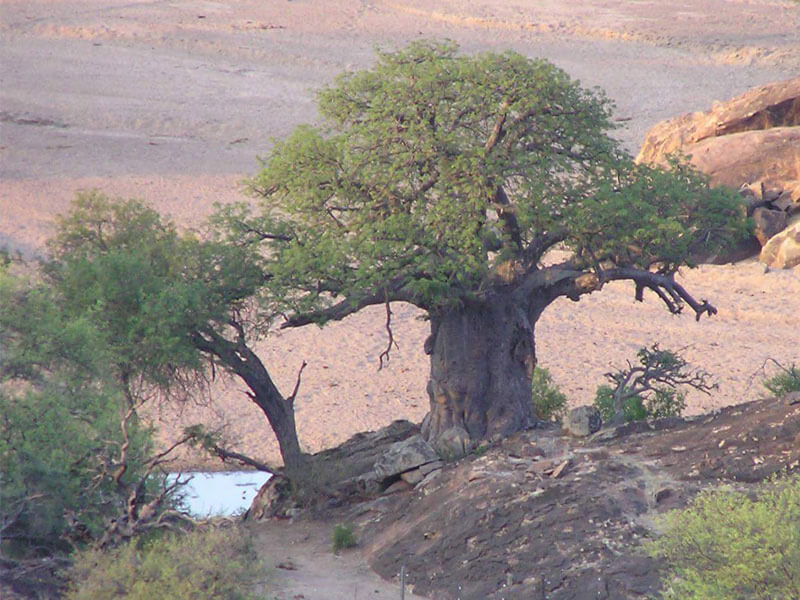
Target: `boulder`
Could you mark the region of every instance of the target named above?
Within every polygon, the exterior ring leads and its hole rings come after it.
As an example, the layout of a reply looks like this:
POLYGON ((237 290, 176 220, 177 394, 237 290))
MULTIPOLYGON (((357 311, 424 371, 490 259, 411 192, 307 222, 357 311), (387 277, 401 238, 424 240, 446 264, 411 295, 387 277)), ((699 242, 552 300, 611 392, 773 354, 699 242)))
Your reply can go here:
POLYGON ((384 480, 419 467, 425 464, 437 461, 439 457, 434 449, 419 435, 414 435, 405 440, 392 444, 384 454, 378 458, 374 465, 374 470, 379 480, 384 480))
POLYGON ((595 407, 589 406, 582 406, 569 410, 563 420, 563 430, 570 435, 577 437, 586 437, 598 431, 602 425, 602 421, 599 410, 595 407))
POLYGON ((690 157, 690 162, 700 171, 710 176, 712 184, 730 186, 738 189, 743 183, 762 182, 766 188, 783 190, 800 178, 800 127, 779 127, 766 130, 748 131, 722 137, 713 137, 684 147, 682 151, 690 157))
POLYGON ((761 86, 748 91, 726 102, 716 102, 710 110, 686 114, 658 123, 648 133, 636 161, 642 163, 666 164, 666 155, 679 151, 686 152, 687 148, 704 140, 724 136, 728 136, 745 131, 764 130, 776 127, 791 127, 800 126, 800 76, 792 79, 761 86))
POLYGON ((445 460, 457 460, 464 457, 472 451, 472 441, 467 431, 458 425, 444 430, 440 435, 436 437, 432 444, 438 455, 445 460))
POLYGON ((769 209, 765 207, 761 207, 754 210, 752 216, 754 223, 754 233, 762 248, 774 236, 785 229, 787 222, 787 213, 783 211, 769 209))
POLYGON ((800 265, 800 221, 798 221, 770 239, 762 249, 759 258, 760 261, 769 267, 774 268, 792 268, 800 265))

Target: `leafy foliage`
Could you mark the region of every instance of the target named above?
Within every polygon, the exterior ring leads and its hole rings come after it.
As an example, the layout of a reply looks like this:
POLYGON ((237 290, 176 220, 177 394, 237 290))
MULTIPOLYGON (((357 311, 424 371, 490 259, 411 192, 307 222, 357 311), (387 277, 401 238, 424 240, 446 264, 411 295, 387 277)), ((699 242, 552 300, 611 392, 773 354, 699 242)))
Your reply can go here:
POLYGON ((566 410, 567 402, 567 398, 552 381, 552 377, 547 369, 536 366, 532 375, 532 400, 537 418, 546 421, 561 418, 566 410))
POLYGON ((688 509, 669 512, 663 519, 664 535, 649 545, 650 554, 665 561, 669 571, 665 581, 664 598, 679 600, 728 600, 734 598, 745 598, 755 600, 788 600, 800 597, 800 477, 796 476, 774 481, 764 486, 755 498, 744 492, 722 490, 701 493, 688 509))
POLYGON ((685 391, 676 388, 680 386, 689 387, 708 393, 716 386, 711 384, 709 375, 703 371, 692 371, 685 360, 677 353, 659 348, 657 343, 650 347, 644 347, 637 352, 638 364, 634 365, 629 360, 627 368, 605 375, 614 386, 600 386, 596 392, 595 405, 599 409, 604 422, 634 421, 649 418, 656 418, 680 415, 685 407, 685 391))
POLYGON ((609 136, 611 104, 599 90, 586 90, 546 60, 532 60, 513 52, 461 56, 453 43, 414 42, 401 51, 379 53, 377 65, 370 70, 345 74, 318 95, 324 127, 302 126, 272 148, 260 173, 249 182, 251 191, 263 200, 257 212, 242 206, 227 207, 218 217, 238 243, 263 245, 271 280, 263 299, 278 310, 303 316, 302 323, 338 318, 344 313, 323 311, 341 297, 352 310, 383 300, 405 300, 435 312, 482 298, 504 265, 515 264, 514 273, 534 272, 547 251, 561 242, 576 253, 571 268, 599 270, 614 264, 671 274, 701 247, 725 244, 746 230, 740 199, 729 191, 709 188, 707 180, 685 164, 676 164, 673 172, 635 165, 609 136))
POLYGON ((143 542, 132 542, 116 549, 106 551, 92 550, 80 553, 68 574, 72 582, 71 589, 66 595, 67 600, 149 600, 156 598, 167 600, 243 600, 255 597, 252 589, 262 567, 252 546, 250 535, 238 528, 217 528, 178 535, 171 534, 143 542))
POLYGON ((22 559, 65 550, 98 537, 110 519, 121 515, 127 498, 124 492, 142 478, 151 448, 151 432, 140 425, 133 414, 126 424, 126 432, 120 428, 125 409, 124 390, 106 373, 107 347, 103 335, 87 320, 65 314, 55 290, 11 274, 8 270, 0 270, 0 455, 0 521, 4 553, 22 559), (124 463, 119 462, 124 444, 128 443, 124 463))
POLYGON ((356 546, 357 542, 352 526, 345 524, 338 524, 334 526, 332 536, 332 548, 334 553, 337 554, 342 550, 352 548, 356 546))
POLYGON ((786 368, 779 364, 780 371, 774 375, 766 379, 763 383, 764 387, 776 397, 781 397, 789 393, 800 391, 800 368, 793 364, 790 367, 786 368))
POLYGON ((226 322, 231 307, 241 306, 242 300, 254 294, 260 273, 242 252, 232 247, 201 241, 189 235, 179 235, 174 226, 155 211, 138 200, 112 200, 97 192, 79 193, 70 213, 58 222, 58 235, 48 243, 52 258, 45 270, 50 282, 59 290, 65 310, 76 317, 91 320, 104 336, 111 354, 109 364, 116 365, 118 376, 133 385, 142 377, 148 385, 172 392, 176 384, 191 383, 191 378, 203 372, 206 364, 188 334, 215 321, 226 322))

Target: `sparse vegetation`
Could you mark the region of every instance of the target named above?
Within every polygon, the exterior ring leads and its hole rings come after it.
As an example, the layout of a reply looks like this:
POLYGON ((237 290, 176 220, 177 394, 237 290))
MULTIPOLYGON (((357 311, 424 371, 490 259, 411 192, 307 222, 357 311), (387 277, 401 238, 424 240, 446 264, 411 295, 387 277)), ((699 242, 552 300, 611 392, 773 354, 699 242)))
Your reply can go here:
POLYGON ((667 562, 668 570, 662 597, 669 600, 729 600, 733 599, 764 600, 794 600, 800 597, 800 475, 765 484, 755 499, 743 492, 724 490, 702 492, 687 509, 670 512, 663 519, 664 535, 648 545, 649 553, 667 562))
POLYGON ((790 367, 786 367, 781 364, 776 362, 779 372, 763 381, 764 387, 772 394, 777 397, 781 397, 788 393, 800 391, 800 369, 794 362, 790 367))
POLYGON ((596 391, 595 405, 600 411, 604 423, 619 423, 645 419, 680 415, 685 407, 685 392, 677 387, 688 387, 707 393, 716 388, 716 384, 711 384, 709 374, 700 370, 691 370, 685 359, 675 352, 660 349, 657 343, 652 346, 642 348, 637 352, 638 364, 628 361, 627 368, 605 374, 613 385, 600 386, 596 391))
POLYGON ((111 550, 89 550, 78 554, 74 565, 68 572, 71 585, 65 600, 186 600, 245 600, 254 597, 252 589, 262 568, 252 547, 249 534, 241 528, 213 527, 207 530, 199 529, 189 533, 162 536, 142 542, 135 541, 111 550))
POLYGON ((532 399, 535 414, 538 419, 546 421, 556 420, 562 417, 567 407, 567 398, 553 382, 552 377, 547 369, 537 366, 534 370, 531 383, 532 399))
POLYGON ((338 524, 334 526, 332 536, 332 548, 334 553, 338 554, 341 550, 355 547, 358 544, 351 525, 345 524, 338 524))

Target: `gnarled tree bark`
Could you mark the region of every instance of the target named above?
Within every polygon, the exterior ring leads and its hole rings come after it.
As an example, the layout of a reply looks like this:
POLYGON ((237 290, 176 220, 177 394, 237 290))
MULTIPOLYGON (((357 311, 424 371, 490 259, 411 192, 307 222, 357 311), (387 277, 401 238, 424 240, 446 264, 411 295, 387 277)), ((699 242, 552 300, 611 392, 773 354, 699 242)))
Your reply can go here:
POLYGON ((480 304, 457 308, 431 318, 431 336, 426 344, 426 352, 430 354, 431 370, 427 388, 430 399, 430 412, 423 423, 423 435, 428 439, 433 439, 449 428, 459 426, 465 429, 472 439, 486 438, 496 434, 505 435, 530 426, 535 422, 531 404, 531 377, 535 363, 533 327, 527 314, 509 293, 498 293, 480 304))

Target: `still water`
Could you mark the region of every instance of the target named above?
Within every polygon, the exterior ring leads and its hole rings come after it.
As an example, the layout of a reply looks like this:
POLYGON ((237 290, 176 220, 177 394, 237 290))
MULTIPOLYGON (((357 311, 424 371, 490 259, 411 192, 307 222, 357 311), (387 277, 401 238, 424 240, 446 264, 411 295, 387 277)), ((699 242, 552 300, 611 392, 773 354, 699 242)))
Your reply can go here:
MULTIPOLYGON (((191 480, 183 487, 183 500, 188 510, 194 517, 201 518, 211 516, 228 516, 240 514, 247 510, 259 489, 271 477, 268 473, 256 471, 231 471, 227 472, 201 472, 185 473, 180 477, 185 480, 191 475, 191 480)), ((169 482, 173 482, 178 475, 170 475, 169 482)))

